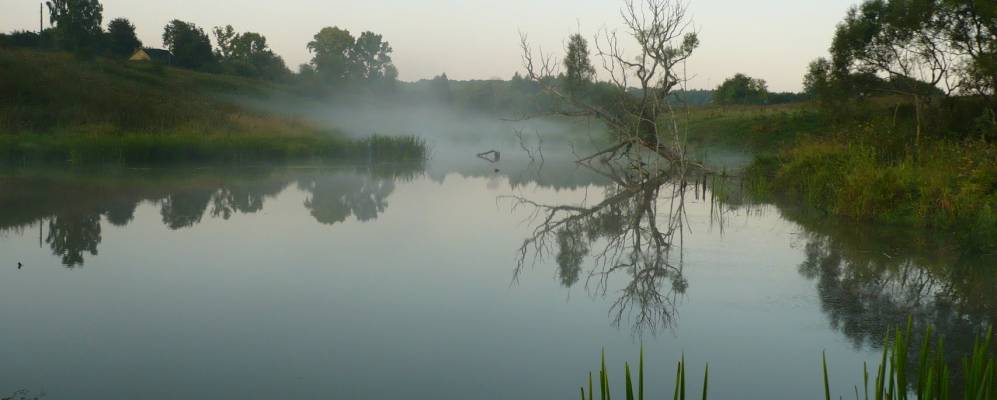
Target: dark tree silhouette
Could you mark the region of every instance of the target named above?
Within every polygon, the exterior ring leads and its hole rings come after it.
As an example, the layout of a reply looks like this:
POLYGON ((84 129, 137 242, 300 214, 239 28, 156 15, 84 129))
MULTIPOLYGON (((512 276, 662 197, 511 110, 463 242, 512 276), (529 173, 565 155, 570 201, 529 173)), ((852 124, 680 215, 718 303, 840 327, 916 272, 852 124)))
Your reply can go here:
POLYGON ((173 20, 164 28, 163 43, 172 52, 176 66, 194 69, 202 68, 214 64, 215 60, 210 40, 206 33, 195 24, 178 20, 173 20))
POLYGON ((49 0, 45 2, 49 12, 50 22, 55 24, 58 40, 62 48, 81 54, 91 54, 95 52, 100 42, 102 31, 102 16, 103 8, 99 0, 49 0))
POLYGON ((84 262, 84 252, 94 256, 98 254, 97 246, 101 241, 100 215, 95 213, 81 215, 75 214, 59 215, 49 221, 49 230, 46 240, 52 250, 53 254, 60 256, 63 264, 68 267, 82 266, 84 262))
POLYGON ((116 18, 109 23, 106 37, 106 41, 108 50, 112 55, 120 57, 127 57, 134 53, 142 44, 135 34, 135 27, 128 19, 122 18, 116 18))

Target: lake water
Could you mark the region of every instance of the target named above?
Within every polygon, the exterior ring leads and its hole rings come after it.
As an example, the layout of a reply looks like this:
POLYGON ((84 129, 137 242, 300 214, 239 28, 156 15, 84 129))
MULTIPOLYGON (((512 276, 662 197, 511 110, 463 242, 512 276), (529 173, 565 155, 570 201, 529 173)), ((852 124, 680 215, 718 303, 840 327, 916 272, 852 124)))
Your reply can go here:
POLYGON ((689 183, 677 207, 674 183, 628 192, 619 177, 549 158, 541 169, 513 156, 492 164, 472 156, 430 160, 425 166, 294 166, 241 168, 77 169, 9 168, 0 175, 0 396, 23 388, 53 399, 301 398, 368 399, 570 399, 597 365, 603 348, 617 390, 622 388, 623 362, 635 362, 643 342, 652 398, 670 397, 676 363, 685 354, 691 394, 698 396, 704 366, 709 362, 711 398, 801 399, 822 397, 821 351, 827 351, 834 394, 849 397, 862 378, 862 362, 877 363, 881 339, 888 326, 914 314, 917 322, 937 324, 954 354, 968 346, 973 330, 994 320, 995 255, 973 253, 947 235, 828 222, 802 211, 762 204, 717 203, 697 184, 689 183), (543 232, 549 206, 566 206, 552 218, 565 223, 543 232))

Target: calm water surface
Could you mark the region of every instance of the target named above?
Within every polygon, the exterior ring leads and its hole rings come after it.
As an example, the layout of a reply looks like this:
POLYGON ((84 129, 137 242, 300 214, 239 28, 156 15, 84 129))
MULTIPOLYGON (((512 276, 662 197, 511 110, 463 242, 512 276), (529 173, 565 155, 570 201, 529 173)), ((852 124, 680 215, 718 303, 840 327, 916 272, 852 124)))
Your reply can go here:
POLYGON ((684 352, 696 394, 704 365, 710 362, 711 398, 803 399, 822 396, 820 353, 828 351, 832 384, 845 396, 861 381, 862 362, 875 362, 886 325, 912 314, 939 327, 953 350, 965 345, 973 329, 994 319, 994 255, 973 255, 946 235, 834 224, 774 205, 719 204, 705 199, 698 185, 687 186, 682 212, 675 208, 676 185, 664 182, 650 198, 642 189, 628 194, 615 178, 549 159, 543 170, 525 168, 521 159, 490 164, 470 156, 468 160, 432 161, 425 166, 276 167, 65 170, 10 168, 0 176, 0 395, 24 388, 52 399, 302 398, 371 399, 572 399, 604 348, 613 371, 621 375, 623 362, 636 360, 641 341, 646 349, 651 393, 661 399, 670 394, 674 364, 684 352), (550 230, 542 246, 520 247, 542 229, 548 206, 569 205, 589 211, 616 195, 621 200, 550 230), (667 246, 660 254, 648 248, 647 205, 651 204, 667 246), (666 235, 673 214, 682 215, 682 226, 666 235), (621 233, 635 226, 644 242, 621 233), (628 259, 637 266, 608 271, 628 259))

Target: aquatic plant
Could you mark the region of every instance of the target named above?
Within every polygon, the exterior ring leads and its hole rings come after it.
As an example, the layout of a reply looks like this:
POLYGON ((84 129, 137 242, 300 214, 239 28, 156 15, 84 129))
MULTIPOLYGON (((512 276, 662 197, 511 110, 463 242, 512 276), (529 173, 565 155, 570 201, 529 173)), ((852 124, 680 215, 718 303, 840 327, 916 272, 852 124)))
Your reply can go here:
MULTIPOLYGON (((645 400, 645 384, 644 349, 641 345, 635 392, 634 381, 629 363, 625 363, 624 367, 625 379, 625 387, 624 396, 626 400, 645 400)), ((673 399, 678 400, 686 400, 686 375, 684 354, 677 365, 673 399)), ((605 361, 605 351, 603 350, 600 361, 599 382, 599 400, 611 400, 612 393, 605 361)), ((588 392, 583 385, 580 389, 580 400, 594 400, 594 389, 592 373, 590 371, 587 382, 588 392)), ((707 364, 704 375, 702 394, 702 400, 708 399, 709 365, 707 364)))
MULTIPOLYGON (((912 321, 909 317, 906 328, 896 330, 891 341, 888 333, 886 343, 883 348, 881 359, 871 389, 869 385, 870 374, 867 365, 863 365, 863 377, 862 398, 858 386, 854 386, 855 398, 882 400, 945 400, 957 398, 960 392, 964 400, 987 400, 994 399, 995 368, 997 361, 991 352, 992 328, 988 329, 984 336, 975 339, 971 353, 963 358, 962 369, 964 380, 961 385, 951 382, 952 369, 945 361, 944 340, 940 337, 935 339, 929 326, 918 348, 916 370, 908 370, 910 358, 914 355, 912 351, 912 321), (909 382, 908 378, 914 378, 915 382, 909 382)), ((831 400, 830 385, 827 374, 827 354, 822 354, 825 400, 831 400)))

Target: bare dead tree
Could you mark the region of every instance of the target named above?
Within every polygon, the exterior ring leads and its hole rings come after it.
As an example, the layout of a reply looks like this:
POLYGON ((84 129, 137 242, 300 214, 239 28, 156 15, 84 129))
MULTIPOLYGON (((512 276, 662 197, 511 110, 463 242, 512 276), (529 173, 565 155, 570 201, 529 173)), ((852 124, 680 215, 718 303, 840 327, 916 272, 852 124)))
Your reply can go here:
POLYGON ((609 84, 614 87, 617 95, 616 105, 595 104, 574 94, 562 90, 558 83, 558 63, 552 55, 530 45, 527 35, 521 33, 521 45, 523 64, 528 77, 539 84, 545 91, 566 104, 567 108, 559 108, 556 113, 569 116, 592 116, 606 123, 618 140, 616 144, 581 160, 629 154, 635 147, 648 149, 670 163, 685 166, 690 165, 702 168, 701 164, 686 159, 684 144, 680 138, 678 125, 668 99, 673 89, 685 83, 684 69, 680 68, 698 46, 698 36, 691 29, 687 3, 671 0, 625 0, 621 13, 626 29, 624 34, 604 29, 595 39, 596 49, 609 84), (635 56, 624 52, 623 38, 629 39, 639 49, 635 56))

